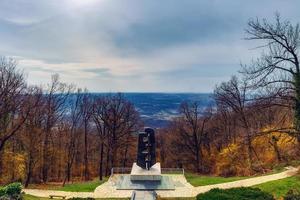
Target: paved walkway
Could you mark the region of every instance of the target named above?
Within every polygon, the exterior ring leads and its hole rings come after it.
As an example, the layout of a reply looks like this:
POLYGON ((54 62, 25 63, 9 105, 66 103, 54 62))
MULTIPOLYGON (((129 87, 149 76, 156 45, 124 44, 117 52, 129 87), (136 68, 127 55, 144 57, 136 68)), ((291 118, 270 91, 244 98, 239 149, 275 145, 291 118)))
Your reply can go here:
POLYGON ((31 189, 23 189, 23 190, 25 193, 26 194, 32 195, 38 197, 44 197, 49 198, 50 195, 65 196, 68 198, 79 197, 83 198, 94 197, 94 193, 92 192, 69 192, 61 191, 49 190, 31 189))
POLYGON ((194 187, 191 189, 187 189, 189 188, 182 189, 172 192, 161 191, 157 191, 157 194, 163 197, 177 197, 178 194, 178 197, 195 197, 197 194, 206 192, 214 188, 226 189, 230 188, 241 187, 248 187, 275 180, 277 180, 289 177, 294 175, 298 173, 298 168, 290 167, 288 167, 286 171, 279 173, 251 178, 246 179, 237 181, 230 182, 211 185, 204 186, 194 187))
POLYGON ((155 200, 156 198, 155 193, 154 195, 153 191, 135 191, 135 196, 134 200, 155 200))
MULTIPOLYGON (((204 186, 194 187, 188 183, 183 175, 168 175, 172 177, 175 187, 175 191, 156 191, 159 196, 164 197, 195 197, 197 194, 209 191, 210 189, 217 188, 228 189, 226 188, 243 187, 241 186, 247 187, 263 183, 270 181, 281 179, 295 175, 299 169, 293 167, 289 167, 286 171, 280 173, 269 175, 251 178, 237 181, 218 184, 204 186)), ((117 190, 115 185, 118 175, 114 175, 106 182, 96 188, 94 192, 68 192, 48 190, 26 189, 22 190, 27 194, 28 194, 40 197, 48 197, 51 195, 58 195, 65 196, 68 198, 77 197, 88 198, 86 197, 101 198, 130 198, 133 191, 131 190, 117 190)))

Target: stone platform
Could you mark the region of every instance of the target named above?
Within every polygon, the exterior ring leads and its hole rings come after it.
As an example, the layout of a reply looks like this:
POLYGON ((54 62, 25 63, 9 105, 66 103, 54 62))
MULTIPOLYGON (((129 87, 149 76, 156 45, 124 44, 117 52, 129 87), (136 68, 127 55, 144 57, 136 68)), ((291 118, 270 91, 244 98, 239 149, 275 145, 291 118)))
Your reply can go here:
POLYGON ((131 169, 130 179, 133 181, 160 181, 161 179, 161 168, 160 163, 157 163, 150 168, 150 170, 144 169, 140 167, 135 163, 133 163, 132 170, 131 169))
POLYGON ((130 175, 122 174, 121 176, 120 174, 116 180, 116 184, 115 185, 117 190, 175 190, 175 185, 173 181, 172 177, 163 175, 162 177, 161 175, 161 180, 157 181, 150 180, 143 180, 135 181, 131 180, 130 175))

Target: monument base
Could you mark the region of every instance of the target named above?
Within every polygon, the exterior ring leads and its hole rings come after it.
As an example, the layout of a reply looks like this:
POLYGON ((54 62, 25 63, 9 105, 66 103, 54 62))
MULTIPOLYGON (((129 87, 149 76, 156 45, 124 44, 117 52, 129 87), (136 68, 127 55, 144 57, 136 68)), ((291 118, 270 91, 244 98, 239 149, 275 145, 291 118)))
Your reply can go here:
POLYGON ((157 163, 150 168, 149 170, 145 169, 144 169, 140 167, 135 163, 133 163, 132 170, 131 169, 130 179, 133 181, 160 181, 161 179, 161 168, 160 163, 157 163))

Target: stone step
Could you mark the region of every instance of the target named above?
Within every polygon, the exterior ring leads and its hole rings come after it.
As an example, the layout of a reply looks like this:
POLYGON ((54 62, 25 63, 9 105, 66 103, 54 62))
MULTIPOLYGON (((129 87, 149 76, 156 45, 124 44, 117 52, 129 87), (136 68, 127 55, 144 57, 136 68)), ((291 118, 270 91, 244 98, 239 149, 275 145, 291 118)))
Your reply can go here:
POLYGON ((133 200, 156 200, 156 195, 154 191, 146 191, 138 190, 133 192, 135 192, 135 194, 133 200))

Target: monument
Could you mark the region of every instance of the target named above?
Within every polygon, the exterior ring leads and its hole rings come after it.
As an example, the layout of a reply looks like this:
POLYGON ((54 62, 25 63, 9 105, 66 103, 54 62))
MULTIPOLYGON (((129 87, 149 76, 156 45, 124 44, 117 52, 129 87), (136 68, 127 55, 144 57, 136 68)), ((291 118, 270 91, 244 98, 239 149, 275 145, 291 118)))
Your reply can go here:
POLYGON ((155 131, 151 128, 145 128, 144 132, 140 132, 138 135, 137 159, 135 163, 134 162, 130 174, 122 174, 116 177, 116 186, 117 190, 175 190, 175 185, 173 181, 171 176, 166 175, 162 175, 161 170, 160 162, 156 162, 155 141, 155 131))
POLYGON ((138 145, 137 158, 137 162, 133 164, 130 176, 131 181, 160 181, 161 179, 161 168, 160 163, 156 163, 155 141, 155 133, 153 129, 151 128, 145 128, 144 132, 140 132, 138 136, 138 145))

